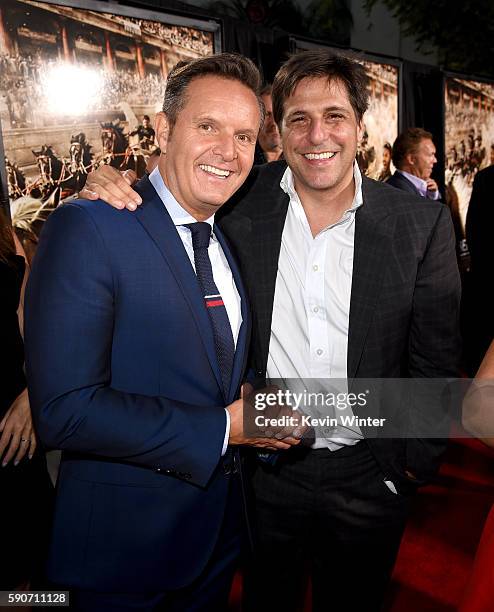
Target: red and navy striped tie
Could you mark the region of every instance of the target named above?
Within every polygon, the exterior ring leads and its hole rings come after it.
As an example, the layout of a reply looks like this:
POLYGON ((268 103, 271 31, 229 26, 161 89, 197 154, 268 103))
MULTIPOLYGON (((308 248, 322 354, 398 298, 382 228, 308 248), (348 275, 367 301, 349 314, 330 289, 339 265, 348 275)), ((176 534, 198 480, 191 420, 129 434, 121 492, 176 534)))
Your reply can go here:
POLYGON ((229 390, 233 366, 235 349, 233 336, 225 305, 214 281, 212 269, 208 251, 211 233, 211 225, 205 222, 197 222, 185 225, 191 231, 196 273, 204 298, 205 304, 212 324, 215 346, 221 374, 225 396, 228 394, 229 390))

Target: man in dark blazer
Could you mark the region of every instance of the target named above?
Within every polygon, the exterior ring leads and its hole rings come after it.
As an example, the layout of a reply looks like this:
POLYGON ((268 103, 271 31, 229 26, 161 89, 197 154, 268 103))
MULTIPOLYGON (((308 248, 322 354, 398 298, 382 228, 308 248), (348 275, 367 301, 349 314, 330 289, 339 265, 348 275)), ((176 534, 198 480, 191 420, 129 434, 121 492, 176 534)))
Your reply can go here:
POLYGON ((46 446, 63 450, 47 577, 58 587, 71 588, 73 609, 94 612, 116 610, 224 610, 240 546, 242 508, 237 445, 242 444, 288 448, 286 441, 245 439, 242 433, 242 401, 236 400, 244 373, 249 337, 249 309, 238 268, 220 229, 213 224, 215 211, 239 188, 251 169, 257 135, 262 117, 258 71, 249 59, 227 54, 212 58, 202 58, 172 73, 168 79, 163 109, 156 119, 157 136, 162 152, 158 168, 135 186, 143 202, 136 215, 83 199, 60 207, 49 219, 43 233, 29 283, 26 304, 26 352, 30 399, 39 437, 46 446))
MULTIPOLYGON (((361 65, 323 49, 294 55, 280 69, 273 83, 273 114, 280 129, 285 160, 255 168, 245 184, 222 210, 220 223, 236 250, 253 309, 251 367, 260 384, 269 379, 434 378, 456 375, 459 347, 457 320, 460 289, 450 212, 443 206, 363 177, 354 161, 368 103, 367 77, 361 65)), ((365 437, 365 432, 338 427, 327 436, 318 436, 310 447, 299 448, 253 464, 254 519, 257 530, 256 556, 246 580, 246 610, 302 610, 307 573, 311 573, 313 610, 344 610, 372 612, 379 610, 403 532, 411 494, 435 475, 445 442, 426 438, 365 437)), ((114 194, 105 189, 105 177, 115 174, 110 168, 90 178, 89 187, 108 198, 134 202, 128 207, 135 208, 139 201, 123 179, 112 183, 114 194)), ((418 431, 427 432, 426 422, 434 416, 418 410, 410 415, 418 431)))
POLYGON ((468 374, 474 376, 491 341, 494 337, 494 301, 491 296, 490 283, 493 274, 494 262, 494 252, 492 240, 492 233, 494 229, 494 206, 493 202, 494 184, 494 164, 476 173, 466 219, 466 237, 471 259, 471 268, 465 280, 463 317, 465 358, 468 374))
POLYGON ((427 199, 436 200, 441 199, 437 184, 431 176, 434 166, 437 162, 436 156, 436 148, 433 142, 432 134, 420 128, 409 128, 400 134, 394 142, 392 150, 392 159, 396 169, 395 173, 386 181, 389 185, 427 199))

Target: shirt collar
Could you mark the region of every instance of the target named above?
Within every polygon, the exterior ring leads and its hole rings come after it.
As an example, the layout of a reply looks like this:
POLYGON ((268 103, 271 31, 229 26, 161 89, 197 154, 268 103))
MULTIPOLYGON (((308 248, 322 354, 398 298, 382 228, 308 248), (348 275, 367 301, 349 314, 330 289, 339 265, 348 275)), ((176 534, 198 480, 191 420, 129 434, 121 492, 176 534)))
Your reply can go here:
POLYGON ((427 193, 427 182, 419 177, 418 177, 407 172, 402 170, 396 170, 406 178, 418 189, 422 196, 426 197, 427 193))
MULTIPOLYGON (((171 218, 175 226, 179 226, 196 222, 198 221, 179 204, 165 184, 157 166, 149 175, 149 179, 158 194, 171 218)), ((214 221, 214 215, 204 221, 208 223, 213 227, 214 221)))
MULTIPOLYGON (((356 161, 354 161, 353 171, 353 175, 355 183, 355 193, 351 207, 345 212, 354 211, 358 208, 363 205, 362 184, 362 174, 356 161)), ((280 184, 281 189, 290 197, 290 201, 294 199, 299 201, 299 197, 294 186, 293 173, 288 165, 281 179, 280 184)))

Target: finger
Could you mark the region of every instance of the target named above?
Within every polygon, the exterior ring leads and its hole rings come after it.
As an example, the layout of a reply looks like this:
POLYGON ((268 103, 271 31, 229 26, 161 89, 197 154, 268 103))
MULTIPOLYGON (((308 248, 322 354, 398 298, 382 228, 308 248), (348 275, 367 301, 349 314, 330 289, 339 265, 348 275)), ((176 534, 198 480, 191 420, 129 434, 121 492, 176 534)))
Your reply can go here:
POLYGON ((241 399, 244 399, 248 397, 252 394, 254 390, 253 386, 249 383, 244 383, 241 388, 241 399))
POLYGON ((84 187, 79 193, 79 197, 84 199, 91 200, 96 200, 100 198, 99 194, 96 192, 91 190, 86 187, 84 187))
POLYGON ((5 450, 9 444, 13 433, 12 426, 8 424, 7 424, 3 431, 1 436, 0 437, 0 458, 1 458, 5 450))
POLYGON ((10 461, 18 450, 20 442, 21 437, 19 432, 14 432, 11 439, 10 444, 7 449, 7 451, 4 457, 2 462, 2 466, 5 467, 10 461))
POLYGON ((275 441, 277 442, 272 442, 270 443, 268 448, 271 448, 275 450, 287 450, 292 446, 283 441, 275 441))
POLYGON ((294 431, 299 429, 301 426, 300 414, 296 411, 290 410, 287 414, 286 410, 281 410, 280 415, 286 416, 290 419, 285 426, 279 429, 275 436, 278 439, 283 439, 289 437, 294 437, 294 431))
POLYGON ((129 169, 122 172, 123 179, 124 178, 127 182, 131 187, 137 180, 137 175, 134 170, 129 169))
POLYGON ((25 431, 21 436, 18 450, 16 455, 14 459, 14 465, 17 466, 18 464, 26 454, 29 448, 30 444, 30 436, 29 431, 25 431))
MULTIPOLYGON (((114 184, 100 179, 100 183, 87 183, 85 190, 89 190, 94 193, 97 193, 98 198, 117 208, 121 209, 125 208, 126 202, 129 200, 124 191, 114 184)), ((80 195, 84 195, 82 191, 80 195)))
POLYGON ((260 438, 255 445, 263 448, 267 448, 273 450, 288 450, 291 445, 285 441, 277 440, 273 438, 270 439, 260 438))
POLYGON ((35 434, 33 430, 31 433, 30 440, 29 455, 29 459, 32 459, 37 447, 37 442, 35 434))
POLYGON ((95 191, 101 194, 100 187, 117 195, 126 205, 132 203, 137 206, 143 202, 139 194, 129 185, 134 183, 136 179, 136 174, 130 170, 120 173, 115 169, 106 165, 103 169, 97 171, 93 174, 88 175, 86 186, 90 190, 95 191))
POLYGON ((283 439, 282 442, 289 445, 290 446, 297 446, 302 441, 298 438, 296 438, 292 436, 290 436, 283 439))

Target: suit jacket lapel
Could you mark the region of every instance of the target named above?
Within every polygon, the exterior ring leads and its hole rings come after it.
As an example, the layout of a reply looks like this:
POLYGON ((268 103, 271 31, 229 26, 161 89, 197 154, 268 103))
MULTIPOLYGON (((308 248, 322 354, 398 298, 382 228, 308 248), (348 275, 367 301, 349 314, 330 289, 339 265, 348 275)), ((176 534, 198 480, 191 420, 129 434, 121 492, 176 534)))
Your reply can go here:
POLYGON ((212 328, 208 313, 204 305, 204 300, 197 279, 182 242, 172 221, 163 203, 148 178, 144 177, 135 187, 136 191, 141 195, 143 203, 135 213, 137 218, 160 250, 187 302, 190 308, 192 317, 196 324, 199 334, 202 339, 208 358, 220 389, 223 389, 216 353, 212 328))
POLYGON ((349 379, 355 377, 384 276, 387 264, 386 255, 389 251, 389 246, 392 236, 392 229, 382 221, 388 216, 389 211, 384 202, 382 191, 379 195, 374 193, 372 182, 363 177, 363 198, 364 204, 357 210, 355 222, 354 257, 349 322, 348 353, 347 371, 349 379))
POLYGON ((237 263, 224 236, 219 227, 215 223, 214 232, 220 244, 227 260, 235 282, 241 301, 241 311, 242 321, 237 340, 234 362, 228 397, 226 398, 229 403, 233 400, 237 392, 245 368, 248 352, 248 345, 250 338, 250 330, 251 326, 250 311, 247 296, 237 263))
POLYGON ((260 367, 265 368, 268 355, 276 280, 281 246, 282 235, 287 213, 289 201, 288 195, 281 190, 278 183, 264 193, 264 197, 259 197, 259 204, 256 216, 253 220, 252 226, 251 245, 252 256, 249 262, 249 269, 250 291, 256 325, 256 338, 261 359, 260 367))

